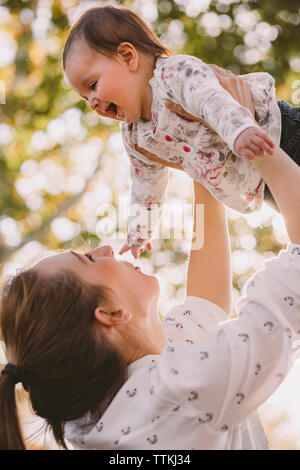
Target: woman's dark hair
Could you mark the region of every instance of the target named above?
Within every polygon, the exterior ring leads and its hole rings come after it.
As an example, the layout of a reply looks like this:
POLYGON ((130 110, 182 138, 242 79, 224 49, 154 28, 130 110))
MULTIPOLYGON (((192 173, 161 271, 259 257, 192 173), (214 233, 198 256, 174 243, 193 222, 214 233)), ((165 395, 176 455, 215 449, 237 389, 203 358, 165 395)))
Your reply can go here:
POLYGON ((63 53, 63 67, 65 70, 67 58, 73 43, 82 37, 88 44, 92 48, 105 55, 113 58, 117 53, 118 46, 123 42, 129 42, 140 51, 155 58, 162 56, 169 56, 175 54, 168 47, 161 42, 155 34, 139 16, 133 12, 123 7, 106 6, 93 8, 86 11, 72 27, 66 42, 63 53))
MULTIPOLYGON (((122 353, 110 343, 96 323, 94 311, 98 305, 110 305, 110 292, 103 288, 87 285, 72 272, 65 271, 55 276, 43 276, 34 269, 30 269, 19 274, 5 284, 1 301, 1 331, 5 344, 8 361, 20 368, 26 375, 26 386, 34 413, 45 419, 59 445, 67 449, 64 439, 64 423, 69 420, 79 418, 89 411, 98 420, 105 408, 126 380, 126 365, 122 353)), ((15 395, 15 380, 10 374, 3 374, 0 378, 0 450, 21 450, 25 448, 19 423, 15 395)))

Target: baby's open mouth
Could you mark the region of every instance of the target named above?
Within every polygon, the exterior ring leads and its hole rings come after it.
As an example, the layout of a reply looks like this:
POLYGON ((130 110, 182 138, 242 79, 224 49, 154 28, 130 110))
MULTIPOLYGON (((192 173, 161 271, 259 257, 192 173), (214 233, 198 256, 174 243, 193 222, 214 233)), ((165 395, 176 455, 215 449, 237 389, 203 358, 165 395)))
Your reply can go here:
POLYGON ((111 102, 106 111, 108 113, 113 113, 116 119, 120 120, 124 120, 124 117, 122 113, 120 115, 120 109, 115 103, 111 102))
POLYGON ((110 104, 107 109, 106 112, 114 112, 112 113, 117 114, 117 107, 114 103, 110 103, 110 104))

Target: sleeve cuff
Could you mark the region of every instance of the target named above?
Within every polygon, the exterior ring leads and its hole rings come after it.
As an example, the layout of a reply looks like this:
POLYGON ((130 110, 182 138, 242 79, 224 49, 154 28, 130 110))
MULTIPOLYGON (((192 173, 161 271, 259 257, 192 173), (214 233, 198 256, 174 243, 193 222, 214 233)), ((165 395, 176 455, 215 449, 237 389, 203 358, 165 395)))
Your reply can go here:
POLYGON ((235 142, 236 140, 243 131, 251 127, 255 127, 261 130, 261 129, 254 121, 250 122, 250 121, 246 124, 245 124, 237 129, 236 132, 235 132, 230 135, 230 139, 227 140, 228 145, 235 155, 239 156, 239 157, 243 158, 245 157, 241 157, 234 149, 235 142))
POLYGON ((214 303, 206 299, 194 296, 187 296, 183 304, 184 308, 186 309, 202 311, 210 317, 214 319, 217 324, 228 319, 228 314, 220 307, 214 303))
POLYGON ((287 245, 287 251, 292 251, 290 252, 294 251, 294 253, 298 253, 300 257, 300 244, 290 243, 287 245))

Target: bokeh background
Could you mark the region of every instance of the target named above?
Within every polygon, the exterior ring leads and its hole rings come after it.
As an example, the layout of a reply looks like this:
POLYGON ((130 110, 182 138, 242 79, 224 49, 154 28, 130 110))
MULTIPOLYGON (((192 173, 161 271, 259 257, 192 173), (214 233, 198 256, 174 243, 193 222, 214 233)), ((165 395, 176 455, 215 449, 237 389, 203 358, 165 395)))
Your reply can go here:
MULTIPOLYGON (((126 209, 130 193, 129 163, 121 140, 119 123, 99 117, 69 86, 62 72, 61 55, 69 28, 81 13, 89 7, 109 4, 125 6, 140 14, 166 44, 176 52, 197 56, 207 63, 213 63, 239 74, 261 71, 269 72, 276 80, 277 97, 300 107, 300 55, 299 50, 300 0, 131 0, 118 2, 65 0, 0 0, 0 245, 1 281, 58 249, 73 249, 85 251, 105 242, 111 244, 117 253, 123 244, 126 231, 126 209), (121 223, 116 220, 113 210, 119 211, 121 223)), ((180 171, 170 170, 168 202, 173 222, 173 233, 154 241, 152 254, 144 253, 137 263, 145 272, 157 274, 161 284, 160 311, 163 316, 173 305, 184 300, 188 249, 192 225, 192 181, 180 171)), ((244 285, 251 275, 289 242, 282 216, 265 205, 260 211, 246 216, 228 210, 232 254, 233 294, 236 301, 242 293, 244 285)), ((278 391, 259 409, 272 449, 300 449, 300 364, 298 360, 278 391)), ((34 448, 55 448, 51 438, 40 438, 37 432, 43 424, 32 417, 25 401, 20 400, 20 410, 31 435, 28 445, 34 448)), ((0 362, 5 363, 5 353, 1 351, 0 362)), ((21 398, 26 395, 19 389, 21 398)))

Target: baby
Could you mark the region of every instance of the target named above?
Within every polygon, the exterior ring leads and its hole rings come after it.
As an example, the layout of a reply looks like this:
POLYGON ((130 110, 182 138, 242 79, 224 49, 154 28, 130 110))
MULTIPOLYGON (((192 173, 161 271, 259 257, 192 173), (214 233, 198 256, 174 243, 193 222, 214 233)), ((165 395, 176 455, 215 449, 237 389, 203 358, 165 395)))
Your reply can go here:
POLYGON ((99 115, 123 121, 121 127, 124 144, 131 162, 132 193, 127 242, 120 253, 130 250, 135 257, 150 243, 161 217, 168 184, 168 170, 166 166, 178 165, 195 180, 202 184, 219 200, 226 206, 240 212, 247 213, 260 209, 265 195, 272 201, 272 196, 261 177, 251 162, 254 158, 271 155, 275 145, 280 145, 295 161, 300 140, 300 108, 294 108, 283 101, 276 101, 275 82, 269 73, 253 73, 237 77, 233 75, 231 87, 222 86, 222 78, 229 72, 189 55, 175 55, 159 40, 138 15, 122 7, 106 6, 91 9, 84 13, 71 30, 66 43, 63 56, 63 66, 70 84, 89 104, 99 115), (164 106, 167 99, 180 106, 198 120, 186 119, 164 106), (250 98, 246 104, 239 99, 239 88, 243 85, 250 98), (289 147, 291 135, 298 136, 293 145, 289 147), (147 151, 159 159, 147 158, 147 151))

